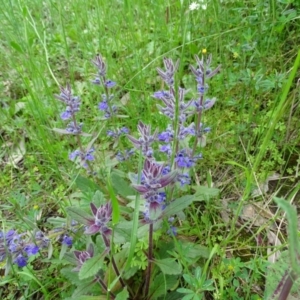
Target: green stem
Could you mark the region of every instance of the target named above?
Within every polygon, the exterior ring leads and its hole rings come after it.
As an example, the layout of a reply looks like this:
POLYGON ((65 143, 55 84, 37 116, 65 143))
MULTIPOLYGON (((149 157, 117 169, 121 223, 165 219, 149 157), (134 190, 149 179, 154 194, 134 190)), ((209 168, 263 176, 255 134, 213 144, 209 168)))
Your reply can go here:
POLYGON ((146 274, 145 291, 145 297, 147 298, 148 296, 150 285, 151 272, 152 268, 153 252, 153 224, 152 222, 149 226, 149 241, 148 258, 148 265, 146 274))

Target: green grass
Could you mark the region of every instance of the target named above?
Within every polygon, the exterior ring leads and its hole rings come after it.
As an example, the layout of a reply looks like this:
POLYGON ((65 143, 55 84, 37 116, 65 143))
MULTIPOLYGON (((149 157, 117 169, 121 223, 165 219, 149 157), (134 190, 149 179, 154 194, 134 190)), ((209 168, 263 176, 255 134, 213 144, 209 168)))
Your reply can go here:
MULTIPOLYGON (((157 236, 167 244, 162 248, 170 250, 183 266, 182 274, 193 274, 198 263, 202 268, 199 283, 212 278, 214 290, 203 294, 204 299, 263 299, 266 283, 268 248, 267 234, 271 227, 279 235, 283 249, 287 242, 287 233, 280 225, 274 227, 274 220, 281 217, 272 199, 274 195, 287 198, 299 209, 299 118, 300 38, 300 7, 297 1, 254 0, 244 1, 208 1, 206 10, 189 10, 190 1, 154 0, 74 1, 0 0, 0 47, 1 51, 0 64, 0 162, 1 166, 0 187, 1 226, 4 231, 14 228, 24 231, 38 227, 44 230, 50 230, 49 218, 66 217, 66 207, 74 204, 86 206, 93 196, 93 192, 78 188, 75 181, 78 175, 87 176, 84 170, 78 169, 68 159, 69 152, 77 147, 74 138, 57 134, 52 128, 64 128, 64 122, 58 117, 64 107, 53 96, 59 93, 59 87, 70 83, 75 94, 82 98, 80 117, 84 124, 84 131, 98 135, 95 145, 98 159, 95 164, 97 169, 110 161, 109 157, 117 150, 106 136, 106 127, 97 108, 100 99, 99 88, 90 84, 96 71, 90 61, 100 52, 108 65, 108 77, 118 83, 115 92, 123 105, 121 114, 127 117, 112 120, 117 127, 128 126, 135 137, 138 120, 161 130, 166 127, 167 119, 157 111, 153 92, 164 88, 155 68, 162 67, 162 58, 181 59, 177 76, 180 86, 196 89, 188 66, 194 63, 194 55, 202 56, 202 48, 213 55, 213 66, 222 65, 222 71, 211 80, 208 96, 217 97, 217 103, 204 117, 204 123, 213 129, 207 136, 207 145, 201 150, 204 158, 195 168, 196 180, 202 186, 219 188, 220 195, 206 195, 205 201, 195 202, 178 218, 178 238, 171 241, 162 234, 157 236), (215 250, 211 257, 196 262, 183 250, 185 240, 215 250), (263 225, 243 219, 243 210, 246 204, 254 204, 269 212, 263 225), (253 197, 252 192, 276 171, 278 179, 269 183, 269 190, 259 197, 253 197), (221 213, 226 209, 229 216, 228 221, 221 213)), ((55 243, 52 259, 43 258, 22 270, 14 267, 0 284, 0 299, 65 299, 71 295, 75 288, 61 272, 67 262, 59 259, 60 246, 55 243)), ((130 163, 124 162, 116 167, 120 173, 136 172, 140 165, 137 156, 130 163)), ((181 276, 175 286, 193 290, 192 285, 181 276)), ((128 148, 129 142, 123 137, 121 148, 128 148)), ((103 180, 113 169, 104 168, 103 180)), ((131 258, 138 260, 137 249, 131 258)), ((97 184, 106 186, 107 182, 99 180, 97 184)), ((88 144, 91 138, 83 138, 84 144, 88 144)))

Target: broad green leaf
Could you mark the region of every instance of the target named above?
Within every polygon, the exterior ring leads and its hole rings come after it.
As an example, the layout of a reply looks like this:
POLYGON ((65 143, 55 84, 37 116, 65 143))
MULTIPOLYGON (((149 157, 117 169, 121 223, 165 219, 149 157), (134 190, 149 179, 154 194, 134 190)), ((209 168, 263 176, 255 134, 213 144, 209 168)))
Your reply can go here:
POLYGON ((72 299, 77 300, 80 296, 84 296, 82 294, 89 292, 92 289, 96 282, 92 280, 88 281, 90 282, 86 282, 82 284, 78 285, 74 292, 73 292, 71 300, 72 299))
POLYGON ((103 254, 99 254, 85 261, 81 268, 79 272, 79 279, 83 279, 96 275, 98 271, 102 268, 103 268, 103 261, 105 257, 105 255, 103 254))
POLYGON ((92 202, 97 206, 95 207, 99 207, 107 202, 105 198, 104 197, 103 193, 99 190, 97 190, 94 194, 92 198, 92 199, 91 203, 92 202))
POLYGON ((120 221, 114 228, 114 242, 118 244, 120 243, 124 243, 130 241, 131 234, 132 228, 132 221, 120 221))
POLYGON ((161 273, 157 275, 154 280, 151 284, 150 289, 150 294, 152 295, 152 299, 156 299, 160 296, 166 295, 168 290, 174 290, 177 286, 179 282, 178 276, 170 275, 165 275, 162 273, 161 273))
POLYGON ((78 175, 75 180, 75 182, 78 188, 83 192, 91 192, 89 191, 96 192, 97 190, 101 190, 101 188, 95 183, 89 179, 80 175, 78 175))
POLYGON ((127 300, 129 298, 129 294, 126 287, 121 291, 123 292, 118 293, 118 294, 115 299, 116 300, 127 300))
POLYGON ((215 188, 211 188, 204 186, 193 186, 193 189, 196 191, 194 195, 195 199, 195 201, 205 201, 210 199, 211 198, 216 197, 218 196, 220 192, 219 189, 215 188))
POLYGON ((199 244, 192 243, 188 242, 183 242, 182 245, 182 249, 183 253, 185 253, 188 258, 193 258, 198 259, 202 257, 203 258, 208 258, 210 253, 210 252, 209 248, 206 247, 199 244))
POLYGON ((154 262, 161 270, 164 274, 173 275, 177 275, 181 274, 182 270, 182 268, 180 264, 174 259, 170 258, 165 258, 167 259, 155 260, 154 261, 154 262))
POLYGON ((135 195, 135 190, 131 187, 129 182, 123 179, 120 175, 115 172, 112 172, 111 176, 111 180, 112 186, 117 193, 122 196, 125 197, 132 195, 135 195))
POLYGON ((174 215, 177 213, 182 211, 192 203, 195 199, 193 195, 187 195, 174 200, 174 201, 168 204, 163 213, 164 216, 167 217, 174 215))
POLYGON ((72 272, 73 267, 66 267, 62 269, 61 268, 60 272, 63 276, 65 278, 71 283, 75 285, 77 285, 81 282, 80 281, 78 277, 78 273, 73 271, 72 272))
POLYGON ((89 225, 89 224, 88 220, 91 219, 91 215, 87 213, 87 212, 80 208, 73 206, 69 207, 67 207, 66 210, 69 216, 70 214, 71 218, 85 225, 89 225))

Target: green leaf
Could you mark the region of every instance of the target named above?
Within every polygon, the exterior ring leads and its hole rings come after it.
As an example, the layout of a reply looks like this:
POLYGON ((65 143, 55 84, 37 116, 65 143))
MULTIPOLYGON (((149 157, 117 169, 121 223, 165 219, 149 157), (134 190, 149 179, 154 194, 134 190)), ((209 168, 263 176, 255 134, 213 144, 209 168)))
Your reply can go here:
POLYGON ((135 195, 135 190, 131 187, 129 182, 123 179, 120 175, 115 172, 112 172, 111 176, 111 180, 112 186, 117 193, 122 196, 125 197, 132 195, 135 195))
POLYGON ((78 188, 83 192, 96 192, 97 190, 101 190, 101 188, 94 182, 87 178, 80 175, 78 175, 75 180, 75 182, 78 188))
POLYGON ((94 194, 92 198, 92 199, 91 203, 92 202, 97 206, 95 207, 99 207, 107 202, 105 198, 104 197, 103 193, 99 190, 97 190, 94 194))
POLYGON ((195 195, 194 193, 195 201, 206 201, 210 199, 211 198, 216 197, 218 196, 220 192, 219 189, 215 188, 211 188, 204 186, 193 186, 193 190, 194 188, 196 192, 195 191, 195 195))
POLYGON ((154 280, 151 284, 150 289, 151 298, 154 299, 159 299, 157 298, 163 295, 166 295, 168 290, 174 290, 177 286, 179 282, 178 276, 170 275, 165 275, 161 272, 160 274, 156 276, 154 280))
MULTIPOLYGON (((107 300, 107 296, 105 295, 91 296, 87 295, 83 295, 77 298, 76 299, 77 300, 107 300)), ((74 299, 73 297, 70 299, 75 300, 75 297, 74 299)))
POLYGON ((115 300, 127 300, 129 298, 129 294, 126 287, 121 291, 123 292, 121 292, 116 296, 115 300))
POLYGON ((188 258, 198 259, 202 257, 203 258, 208 258, 210 253, 210 252, 209 248, 206 247, 199 244, 196 244, 188 242, 184 242, 183 244, 182 242, 182 252, 185 253, 188 258))
POLYGON ((183 288, 179 288, 178 287, 177 292, 181 293, 190 294, 194 294, 194 291, 193 291, 189 289, 183 288))
POLYGON ((68 214, 69 214, 71 218, 85 225, 89 225, 89 221, 87 220, 91 219, 91 215, 87 213, 87 212, 80 208, 73 206, 65 208, 68 214))
POLYGON ((21 46, 17 43, 13 41, 11 41, 10 44, 10 46, 16 50, 17 51, 21 53, 25 53, 24 52, 21 46))
POLYGON ((298 229, 297 231, 298 225, 297 212, 295 208, 287 201, 281 198, 274 197, 274 200, 280 208, 282 208, 286 213, 288 221, 288 234, 289 246, 289 250, 291 261, 291 265, 294 272, 299 276, 300 276, 300 258, 299 260, 300 252, 300 246, 298 234, 298 229))
POLYGON ((80 296, 84 296, 81 294, 89 292, 95 284, 96 282, 92 280, 91 281, 83 283, 83 284, 78 285, 75 291, 73 292, 71 300, 72 299, 77 300, 80 296))
POLYGON ((69 247, 68 245, 64 244, 62 244, 60 253, 59 258, 61 260, 62 260, 69 247))
POLYGON ((102 268, 103 268, 103 261, 106 255, 100 254, 97 255, 91 258, 84 262, 84 263, 80 269, 79 274, 79 279, 83 279, 96 275, 98 271, 102 268))
POLYGON ((168 204, 166 208, 163 213, 164 216, 167 217, 177 214, 177 213, 182 211, 192 203, 195 199, 194 195, 187 195, 182 197, 181 197, 168 204))
POLYGON ((114 242, 118 244, 124 243, 130 241, 131 234, 132 230, 132 221, 120 221, 114 228, 114 242))
POLYGON ((180 264, 174 259, 170 258, 165 258, 167 259, 158 260, 154 260, 154 262, 161 270, 164 274, 173 275, 177 275, 181 274, 182 270, 182 268, 180 264))

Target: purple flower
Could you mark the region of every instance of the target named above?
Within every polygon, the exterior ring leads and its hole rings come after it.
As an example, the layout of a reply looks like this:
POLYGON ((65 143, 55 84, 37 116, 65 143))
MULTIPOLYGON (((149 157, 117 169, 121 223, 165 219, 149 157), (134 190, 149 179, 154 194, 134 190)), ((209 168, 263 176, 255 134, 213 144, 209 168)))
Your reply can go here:
POLYGON ((62 240, 62 244, 67 245, 65 246, 71 247, 73 242, 73 238, 67 235, 64 235, 62 240))
POLYGON ((76 250, 73 252, 76 260, 77 262, 77 267, 72 270, 75 271, 79 271, 84 263, 86 261, 94 256, 94 251, 93 244, 90 244, 88 247, 87 251, 80 251, 76 250))
POLYGON ((134 153, 135 152, 134 149, 128 149, 130 150, 126 150, 125 153, 123 153, 119 151, 116 156, 117 160, 120 161, 124 161, 129 159, 134 153))
POLYGON ((190 168, 194 166, 196 161, 201 158, 202 158, 202 155, 200 154, 192 157, 190 151, 191 150, 184 149, 180 151, 179 151, 175 158, 175 162, 176 162, 178 167, 181 168, 190 168))
POLYGON ((22 254, 19 254, 14 261, 14 263, 15 263, 20 267, 25 267, 27 264, 28 258, 23 256, 22 254))
POLYGON ((189 185, 191 181, 191 179, 189 175, 185 173, 183 174, 178 174, 177 179, 177 180, 180 184, 180 186, 189 185))
POLYGON ((179 140, 183 140, 189 135, 190 135, 194 136, 195 134, 195 124, 193 123, 192 122, 189 126, 185 127, 182 125, 180 125, 179 132, 178 136, 179 140))
POLYGON ((90 205, 93 216, 94 217, 91 217, 86 220, 87 226, 86 230, 85 231, 86 234, 94 234, 100 232, 106 235, 110 234, 111 230, 108 227, 108 223, 110 222, 112 214, 112 207, 110 202, 107 203, 103 205, 101 205, 98 209, 92 202, 90 205))
POLYGON ((170 99, 172 96, 169 91, 158 91, 154 93, 153 96, 155 98, 161 100, 165 98, 166 99, 170 99))
POLYGON ((69 123, 66 129, 66 131, 70 132, 68 133, 76 134, 80 134, 82 132, 82 128, 83 124, 82 123, 78 124, 74 124, 76 123, 72 121, 72 122, 69 123))
POLYGON ((37 254, 39 250, 39 247, 37 245, 33 244, 29 244, 25 246, 24 249, 24 250, 27 254, 29 256, 37 254))
POLYGON ((122 128, 114 130, 107 130, 107 136, 115 138, 117 138, 123 134, 127 134, 129 133, 129 129, 126 127, 122 127, 122 128))
POLYGON ((37 231, 35 235, 35 239, 37 244, 41 247, 44 248, 44 247, 48 247, 50 240, 42 231, 37 231))
POLYGON ((92 62, 98 70, 98 72, 99 76, 104 77, 106 76, 106 72, 107 70, 106 65, 101 55, 99 54, 98 53, 96 57, 93 61, 92 59, 92 62))
POLYGON ((129 129, 127 127, 123 127, 120 129, 120 133, 127 134, 129 133, 129 129))
POLYGON ((175 81, 174 80, 174 75, 177 70, 179 66, 179 60, 177 60, 175 64, 174 64, 172 60, 168 58, 164 58, 164 64, 166 71, 161 70, 163 69, 157 68, 157 71, 158 73, 168 86, 173 86, 175 81))
POLYGON ((104 111, 108 110, 109 108, 109 107, 106 101, 102 101, 104 102, 100 102, 98 106, 99 110, 104 111))
POLYGON ((65 111, 60 115, 62 120, 67 120, 71 118, 72 116, 71 112, 68 110, 65 111))
POLYGON ((72 95, 72 91, 70 86, 69 84, 65 87, 67 88, 61 87, 60 88, 61 92, 59 95, 55 95, 56 98, 65 104, 66 104, 66 110, 61 114, 61 118, 64 120, 70 119, 71 117, 75 115, 75 113, 79 111, 80 107, 80 98, 72 95))
POLYGON ((87 161, 92 161, 94 160, 94 156, 91 154, 95 152, 94 148, 92 148, 88 150, 85 155, 84 160, 87 161))
POLYGON ((171 167, 168 165, 164 167, 162 171, 162 174, 165 175, 171 172, 171 167))
POLYGON ((171 145, 169 144, 164 145, 160 146, 159 150, 162 152, 167 154, 169 158, 171 156, 172 152, 171 145))
POLYGON ((148 158, 152 158, 153 152, 151 145, 155 140, 157 136, 157 129, 151 136, 151 126, 149 125, 145 125, 143 122, 139 121, 138 128, 138 130, 140 134, 140 138, 138 139, 137 139, 130 135, 127 135, 128 139, 131 141, 135 148, 139 150, 141 150, 143 155, 148 158))
POLYGON ((216 102, 216 98, 211 98, 213 99, 207 99, 204 103, 203 108, 204 106, 204 110, 207 110, 214 106, 215 102, 216 102))
POLYGON ((92 153, 95 151, 94 148, 91 148, 84 153, 79 150, 78 149, 74 151, 69 154, 69 159, 73 161, 78 157, 79 157, 81 161, 81 165, 86 168, 88 167, 87 161, 94 161, 94 157, 92 153))
POLYGON ((171 172, 166 172, 165 166, 156 162, 152 160, 146 159, 144 165, 141 177, 141 184, 132 184, 132 187, 138 191, 143 197, 146 201, 146 205, 145 218, 146 221, 153 221, 157 219, 160 215, 164 208, 164 204, 166 199, 166 194, 162 189, 173 182, 177 175, 177 171, 171 172))
POLYGON ((79 156, 81 155, 81 151, 77 150, 74 151, 69 154, 69 159, 73 161, 79 156))
POLYGON ((167 130, 159 134, 158 135, 158 139, 159 141, 168 143, 172 141, 174 138, 174 131, 170 128, 172 127, 168 126, 167 130))
POLYGON ((170 226, 170 228, 167 232, 167 234, 172 236, 172 235, 176 236, 177 234, 177 228, 173 226, 170 226))
POLYGON ((114 87, 116 84, 116 82, 110 80, 106 80, 104 84, 106 86, 104 87, 110 88, 114 87))

